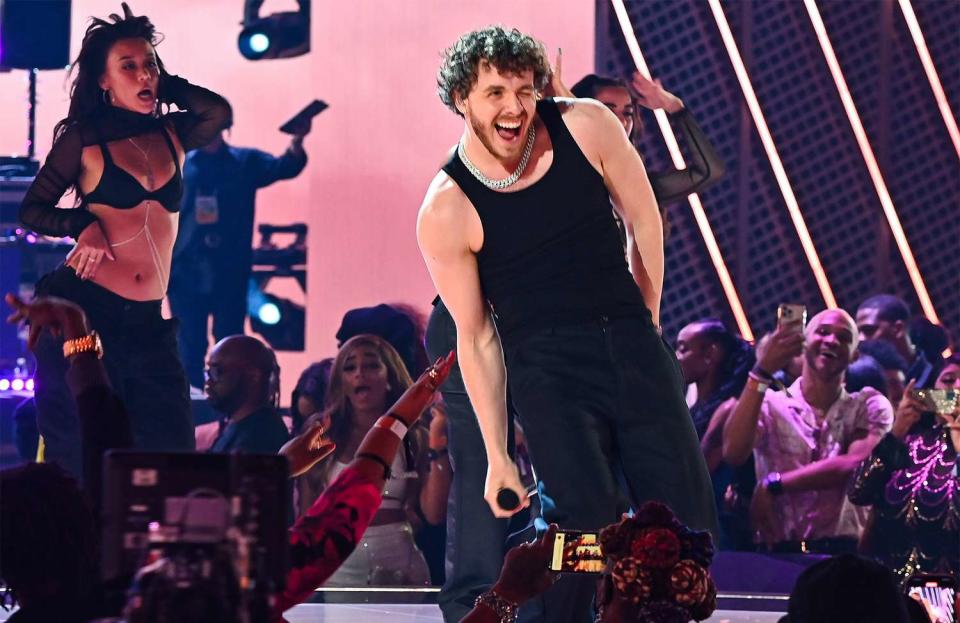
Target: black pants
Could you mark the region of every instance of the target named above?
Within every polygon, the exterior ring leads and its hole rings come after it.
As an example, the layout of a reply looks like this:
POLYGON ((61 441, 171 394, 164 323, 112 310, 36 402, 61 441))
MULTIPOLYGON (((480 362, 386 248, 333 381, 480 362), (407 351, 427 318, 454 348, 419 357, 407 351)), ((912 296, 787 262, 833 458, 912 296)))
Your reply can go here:
MULTIPOLYGON (((104 363, 115 392, 123 400, 130 417, 136 448, 155 450, 193 450, 195 446, 193 425, 186 379, 178 356, 176 341, 177 321, 162 319, 160 301, 139 302, 126 299, 94 283, 80 280, 71 268, 62 266, 42 279, 36 286, 37 296, 55 296, 73 301, 83 308, 93 329, 100 334, 105 351, 104 363)), ((65 378, 68 365, 62 354, 63 340, 44 331, 35 350, 37 362, 36 387, 37 425, 44 439, 46 460, 59 464, 77 477, 81 477, 81 442, 76 407, 65 378)))
POLYGON ((217 341, 232 335, 244 334, 244 323, 247 311, 246 290, 246 283, 218 289, 212 293, 196 293, 172 281, 169 296, 172 313, 179 319, 180 325, 178 338, 181 357, 190 384, 201 389, 205 383, 203 373, 205 358, 209 347, 208 330, 208 319, 213 316, 213 337, 217 341))
MULTIPOLYGON (((524 428, 533 463, 548 495, 555 501, 562 528, 597 530, 617 520, 624 501, 623 482, 634 506, 653 499, 669 504, 682 522, 695 529, 708 529, 716 535, 717 518, 709 475, 684 398, 684 383, 673 351, 665 344, 647 317, 612 319, 601 317, 592 322, 544 328, 517 340, 505 339, 505 357, 514 405, 524 428)), ((544 620, 552 623, 593 621, 591 604, 596 588, 596 576, 564 575, 542 598, 544 620)))

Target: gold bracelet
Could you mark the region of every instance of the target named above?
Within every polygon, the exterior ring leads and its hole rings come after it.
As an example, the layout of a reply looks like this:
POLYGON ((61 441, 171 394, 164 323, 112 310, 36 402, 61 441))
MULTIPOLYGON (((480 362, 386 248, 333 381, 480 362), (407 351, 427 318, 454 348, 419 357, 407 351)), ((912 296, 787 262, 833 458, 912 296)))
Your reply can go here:
POLYGON ((92 331, 88 335, 73 339, 66 340, 63 345, 63 354, 65 358, 87 352, 95 352, 99 360, 103 358, 103 348, 100 336, 96 331, 92 331))

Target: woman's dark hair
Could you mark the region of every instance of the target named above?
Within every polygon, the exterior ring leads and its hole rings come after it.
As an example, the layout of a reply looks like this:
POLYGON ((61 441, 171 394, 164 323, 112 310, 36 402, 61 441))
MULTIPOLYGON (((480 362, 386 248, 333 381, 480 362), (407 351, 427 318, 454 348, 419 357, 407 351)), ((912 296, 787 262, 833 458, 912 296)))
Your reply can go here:
POLYGON ((534 87, 539 91, 545 87, 551 74, 544 47, 538 40, 515 29, 507 30, 500 26, 491 26, 464 34, 451 46, 442 53, 443 59, 437 78, 438 94, 445 105, 458 115, 462 115, 455 105, 457 96, 464 100, 477 81, 480 61, 487 61, 501 72, 520 72, 530 70, 534 75, 534 87))
MULTIPOLYGON (((70 68, 70 74, 77 72, 70 89, 70 104, 67 116, 56 124, 54 131, 54 143, 62 135, 64 131, 76 123, 109 106, 104 97, 104 92, 99 85, 99 80, 106 70, 106 66, 108 54, 113 45, 120 40, 134 38, 144 39, 153 46, 158 45, 162 39, 156 31, 154 26, 146 16, 134 16, 127 3, 122 2, 123 17, 117 14, 109 14, 110 21, 92 17, 83 39, 80 52, 70 68)), ((161 77, 166 75, 165 67, 158 55, 156 60, 161 77)))
POLYGON ((300 414, 298 410, 298 402, 301 396, 305 396, 311 399, 318 408, 322 409, 325 403, 325 398, 329 384, 330 374, 334 359, 328 358, 312 364, 302 372, 291 395, 290 409, 293 426, 293 434, 297 433, 301 428, 305 419, 313 414, 300 414))
POLYGON ((25 596, 79 605, 86 602, 93 591, 94 580, 97 576, 98 544, 92 510, 75 480, 56 465, 30 463, 21 466, 0 471, 0 535, 0 579, 8 591, 4 596, 2 604, 5 608, 25 596), (39 587, 47 587, 42 593, 39 587))
POLYGON ((600 89, 609 88, 623 88, 628 93, 634 106, 633 121, 633 130, 630 137, 631 142, 639 149, 637 142, 643 128, 643 124, 633 91, 623 79, 593 74, 588 74, 571 87, 571 92, 578 98, 595 98, 600 89))
MULTIPOLYGON (((714 318, 706 318, 695 323, 698 328, 698 336, 718 346, 722 354, 719 364, 719 383, 717 389, 709 396, 699 397, 698 403, 690 410, 695 423, 703 421, 708 424, 711 417, 719 405, 730 398, 740 395, 747 380, 748 374, 755 362, 755 352, 750 344, 729 330, 721 320, 714 318)), ((701 432, 697 423, 701 437, 706 428, 701 432)))

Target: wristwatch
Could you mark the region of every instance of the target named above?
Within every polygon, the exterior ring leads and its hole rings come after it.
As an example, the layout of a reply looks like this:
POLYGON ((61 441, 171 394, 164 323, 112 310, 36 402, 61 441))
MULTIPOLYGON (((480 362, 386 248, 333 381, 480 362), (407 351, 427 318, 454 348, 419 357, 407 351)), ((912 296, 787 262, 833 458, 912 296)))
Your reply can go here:
POLYGON ((63 354, 65 358, 87 352, 95 352, 99 360, 103 358, 103 348, 100 336, 96 331, 92 331, 88 335, 73 339, 66 340, 63 345, 63 354))
POLYGON ((770 472, 764 479, 763 483, 766 490, 775 496, 781 495, 784 491, 783 490, 782 477, 780 472, 770 472))

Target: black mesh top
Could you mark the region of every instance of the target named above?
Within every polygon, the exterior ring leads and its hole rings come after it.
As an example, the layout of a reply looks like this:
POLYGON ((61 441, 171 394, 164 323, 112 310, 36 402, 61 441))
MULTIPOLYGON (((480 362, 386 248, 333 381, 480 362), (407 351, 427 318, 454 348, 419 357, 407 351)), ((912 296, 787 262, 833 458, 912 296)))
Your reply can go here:
POLYGON ((24 198, 20 210, 20 219, 25 226, 43 235, 76 237, 90 224, 97 220, 96 216, 86 209, 88 201, 77 188, 81 200, 77 208, 70 209, 58 208, 57 203, 68 190, 77 184, 81 171, 81 157, 83 148, 91 145, 105 145, 109 142, 156 132, 163 132, 166 124, 171 125, 185 151, 205 145, 229 124, 232 113, 228 102, 219 95, 176 76, 165 76, 163 80, 163 92, 181 111, 157 117, 146 115, 107 105, 95 114, 68 127, 55 143, 24 198))
POLYGON ((687 168, 680 170, 674 169, 662 172, 654 171, 648 172, 648 176, 659 205, 684 199, 691 193, 699 193, 724 175, 724 163, 690 112, 685 108, 669 116, 680 124, 688 151, 689 159, 687 168))

